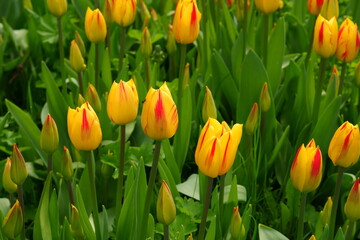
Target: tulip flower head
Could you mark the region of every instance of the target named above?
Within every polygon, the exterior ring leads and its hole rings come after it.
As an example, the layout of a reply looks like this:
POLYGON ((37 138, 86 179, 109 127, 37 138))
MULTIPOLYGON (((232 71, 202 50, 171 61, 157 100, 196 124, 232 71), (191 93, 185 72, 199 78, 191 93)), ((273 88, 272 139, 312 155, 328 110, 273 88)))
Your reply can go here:
POLYGON ((337 130, 334 135, 329 145, 328 154, 330 158, 335 166, 340 166, 345 168, 354 165, 358 160, 360 152, 359 147, 360 142, 359 135, 359 130, 358 125, 353 126, 352 124, 347 121, 341 125, 337 130))
POLYGON ((258 124, 259 115, 258 104, 256 103, 254 103, 252 109, 251 109, 249 114, 245 123, 245 130, 247 134, 251 136, 253 135, 256 128, 258 124))
POLYGON ((79 150, 93 150, 97 148, 101 142, 102 138, 102 133, 99 120, 95 112, 91 106, 87 101, 79 108, 74 109, 68 108, 67 122, 68 128, 68 133, 71 141, 75 147, 79 150))
POLYGON ((210 118, 207 121, 200 134, 195 154, 195 160, 201 172, 206 175, 213 178, 226 173, 230 169, 233 164, 236 155, 237 149, 241 139, 242 135, 242 124, 235 124, 231 130, 226 122, 219 123, 216 119, 210 118))
POLYGON ((125 27, 133 23, 135 19, 136 13, 136 7, 137 1, 135 0, 115 0, 115 3, 112 14, 113 21, 122 26, 125 27))
POLYGON ((99 9, 92 10, 88 7, 86 12, 85 19, 85 31, 88 39, 92 42, 97 43, 102 42, 105 40, 107 31, 105 19, 99 9))
POLYGON ((175 133, 178 127, 178 117, 177 108, 174 102, 170 91, 165 82, 157 91, 151 87, 146 96, 143 106, 141 117, 141 122, 142 128, 145 134, 150 138, 156 140, 160 140, 172 137, 175 133))
POLYGON ((318 15, 320 13, 322 6, 324 2, 324 0, 308 0, 307 3, 308 1, 307 7, 308 5, 308 11, 313 15, 318 15))
POLYGON ((12 239, 16 238, 20 233, 23 227, 24 222, 23 221, 23 213, 21 207, 21 206, 18 200, 16 200, 15 204, 14 204, 5 217, 2 226, 2 232, 7 238, 12 239))
POLYGON ((358 31, 358 26, 352 22, 348 17, 341 25, 338 33, 338 37, 336 55, 337 59, 341 61, 349 62, 353 60, 358 56, 360 45, 360 35, 358 31))
POLYGON ((75 71, 79 73, 85 70, 86 68, 82 54, 78 45, 76 41, 74 40, 72 40, 70 48, 70 65, 75 71))
POLYGON ((105 0, 104 10, 103 13, 106 23, 109 25, 114 21, 112 16, 116 0, 105 0))
POLYGON ((26 179, 28 175, 28 172, 25 161, 21 153, 16 144, 14 144, 13 147, 12 156, 11 160, 12 160, 10 172, 11 179, 15 184, 19 185, 23 185, 23 184, 26 179))
POLYGON ((54 120, 49 113, 43 125, 40 137, 40 145, 41 147, 46 153, 51 154, 55 152, 58 146, 59 140, 58 131, 57 126, 54 120))
POLYGON ((319 185, 321 181, 322 175, 322 155, 319 147, 317 147, 313 138, 306 147, 303 145, 299 148, 297 152, 291 168, 290 175, 291 180, 294 186, 301 192, 309 192, 315 190, 319 185))
POLYGON ((356 221, 360 219, 360 191, 359 187, 360 183, 359 182, 359 177, 354 183, 350 191, 349 195, 345 204, 344 209, 345 214, 350 221, 356 221))
POLYGON ((324 0, 321 10, 320 14, 326 19, 329 20, 334 17, 337 19, 338 19, 339 13, 339 7, 338 0, 324 0))
POLYGON ((17 185, 12 181, 11 176, 11 172, 10 174, 11 168, 11 159, 7 157, 3 172, 2 181, 3 186, 6 191, 10 193, 13 193, 17 191, 17 185))
POLYGON ((175 220, 176 216, 176 209, 175 205, 170 189, 164 180, 162 182, 161 188, 160 188, 157 202, 157 206, 156 211, 157 209, 157 218, 160 223, 168 225, 172 223, 175 220))
POLYGON ((316 53, 322 57, 327 58, 335 54, 337 46, 338 32, 338 26, 336 18, 334 17, 329 20, 327 20, 321 15, 320 14, 317 18, 315 25, 314 32, 314 37, 313 48, 316 53))
POLYGON ((255 4, 258 10, 264 13, 265 14, 270 14, 274 12, 278 9, 283 7, 283 2, 280 0, 255 0, 255 4))
POLYGON ((85 234, 82 226, 80 216, 78 211, 76 207, 72 204, 71 205, 71 224, 70 228, 72 235, 75 239, 84 239, 85 234))
POLYGON ((63 151, 62 157, 61 170, 62 175, 66 181, 70 181, 72 179, 73 173, 72 158, 68 149, 66 146, 64 146, 63 151))
POLYGON ((308 239, 311 240, 316 240, 316 239, 315 235, 313 235, 308 239))
POLYGON ((127 82, 120 80, 119 84, 114 81, 111 88, 108 96, 107 105, 107 112, 109 117, 111 121, 117 124, 123 125, 131 122, 135 120, 137 116, 138 110, 139 101, 136 86, 132 78, 127 82), (121 111, 118 110, 121 109, 121 111))
POLYGON ((146 58, 150 57, 150 56, 152 52, 152 43, 150 33, 147 27, 145 27, 142 34, 140 48, 141 52, 146 58))
POLYGON ((216 119, 217 117, 217 111, 214 99, 213 98, 212 94, 209 88, 206 86, 205 94, 202 107, 202 117, 204 122, 206 122, 210 117, 216 119))
POLYGON ((67 0, 47 0, 47 4, 48 8, 52 15, 54 15, 56 17, 60 17, 64 15, 67 11, 67 0))
POLYGON ((94 110, 98 113, 101 111, 101 103, 100 98, 95 87, 90 83, 89 82, 88 88, 86 92, 86 98, 91 106, 92 106, 94 110))
POLYGON ((262 112, 266 112, 270 109, 271 101, 268 86, 266 81, 263 85, 260 95, 259 101, 260 105, 260 108, 262 112))
POLYGON ((194 42, 197 38, 199 34, 200 28, 201 13, 199 11, 197 7, 196 0, 179 0, 177 4, 173 21, 173 30, 175 37, 176 41, 183 44, 188 44, 194 42))
POLYGON ((243 223, 242 225, 242 219, 239 212, 238 207, 237 205, 236 207, 234 207, 230 224, 230 232, 233 239, 239 239, 240 235, 242 240, 243 239, 245 235, 245 228, 243 223))

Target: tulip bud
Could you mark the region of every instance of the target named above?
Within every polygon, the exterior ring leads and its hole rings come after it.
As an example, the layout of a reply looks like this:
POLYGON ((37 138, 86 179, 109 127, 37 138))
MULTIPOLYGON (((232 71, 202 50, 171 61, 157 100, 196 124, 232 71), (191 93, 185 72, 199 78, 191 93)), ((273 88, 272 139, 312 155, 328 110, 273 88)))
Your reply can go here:
POLYGON ((338 33, 338 37, 336 55, 337 59, 341 61, 350 62, 355 59, 358 55, 360 46, 360 37, 357 24, 354 24, 349 18, 345 18, 347 19, 341 24, 340 29, 338 33))
POLYGON ((47 4, 48 8, 52 15, 54 15, 56 17, 60 17, 64 15, 67 11, 67 0, 47 0, 47 4))
POLYGON ((338 25, 335 17, 331 18, 329 21, 320 15, 317 18, 314 29, 314 34, 313 49, 316 53, 322 57, 327 58, 335 54, 337 46, 338 32, 338 25))
POLYGON ((302 192, 309 192, 315 190, 319 185, 321 181, 322 175, 322 155, 319 147, 317 147, 315 142, 313 138, 305 148, 303 143, 298 150, 295 157, 291 168, 290 175, 291 180, 295 188, 302 192))
POLYGON ((193 43, 197 38, 200 30, 200 26, 201 14, 197 7, 196 0, 179 0, 177 4, 173 21, 174 33, 176 41, 183 44, 193 43))
POLYGON ((88 6, 85 17, 85 31, 88 39, 92 42, 97 43, 102 42, 105 40, 107 31, 105 19, 99 9, 95 9, 93 12, 88 6))
POLYGON ((353 126, 352 124, 347 121, 341 125, 337 130, 334 135, 329 145, 328 154, 330 158, 335 166, 340 166, 345 168, 354 165, 358 160, 360 152, 359 149, 359 130, 358 125, 353 126))
POLYGON ((355 80, 358 87, 360 87, 360 61, 359 61, 356 67, 355 72, 355 80))
POLYGON ((70 139, 74 146, 79 150, 93 150, 97 148, 101 142, 102 138, 102 133, 99 120, 94 110, 88 102, 85 102, 80 108, 72 109, 69 106, 68 111, 67 120, 68 132, 70 139))
POLYGON ((115 3, 116 0, 105 0, 104 11, 103 10, 104 15, 104 19, 105 19, 107 25, 110 25, 113 21, 113 19, 112 14, 114 9, 115 3))
POLYGON ((79 47, 78 46, 75 40, 72 40, 70 50, 70 64, 73 69, 78 73, 83 71, 86 69, 86 65, 84 64, 84 60, 79 47))
POLYGON ((280 0, 255 0, 255 4, 258 10, 264 13, 265 14, 270 14, 274 12, 278 9, 283 7, 283 2, 280 0))
POLYGON ((127 82, 120 80, 119 84, 114 81, 111 88, 108 96, 107 105, 107 112, 110 120, 117 124, 123 125, 131 122, 135 120, 137 116, 138 112, 138 108, 139 102, 138 95, 135 83, 132 79, 127 82), (119 111, 120 108, 123 111, 119 111))
POLYGON ((251 110, 245 123, 245 129, 248 135, 252 136, 254 133, 256 127, 257 127, 259 111, 258 110, 258 104, 256 103, 255 102, 251 110))
POLYGON ((315 235, 313 235, 308 239, 311 240, 316 240, 316 239, 315 235))
POLYGON ((133 23, 135 19, 136 13, 136 7, 137 1, 135 0, 116 0, 114 8, 112 17, 115 22, 120 25, 124 27, 125 27, 133 23))
POLYGON ((12 173, 10 175, 13 182, 18 185, 22 185, 26 179, 28 175, 28 172, 26 166, 25 161, 23 157, 16 144, 13 145, 12 157, 12 161, 10 173, 12 173))
POLYGON ((321 13, 320 13, 325 19, 329 20, 334 17, 337 19, 338 19, 339 13, 339 9, 338 0, 324 0, 321 10, 321 13))
POLYGON ((2 228, 2 232, 7 238, 12 239, 16 238, 20 233, 23 227, 24 222, 23 221, 23 215, 22 210, 20 204, 18 200, 16 200, 15 204, 14 204, 5 217, 3 221, 2 228))
POLYGON ((59 142, 59 138, 57 126, 53 118, 48 114, 46 119, 43 125, 40 138, 40 147, 48 154, 53 154, 57 149, 59 142))
POLYGON ((145 27, 143 31, 141 41, 140 48, 141 52, 144 56, 146 58, 150 57, 150 56, 152 52, 152 46, 151 37, 147 27, 145 27))
POLYGON ((94 109, 98 114, 101 110, 101 102, 98 94, 97 91, 94 86, 90 83, 89 84, 86 94, 86 98, 90 104, 94 109))
POLYGON ((168 27, 169 31, 168 29, 168 36, 166 48, 169 54, 169 55, 173 55, 177 50, 177 48, 175 38, 173 31, 173 26, 169 24, 168 27))
POLYGON ((65 145, 63 149, 62 161, 61 168, 61 172, 63 176, 66 181, 70 181, 72 179, 73 173, 72 158, 68 149, 65 145))
POLYGON ((340 84, 340 78, 339 73, 337 69, 336 65, 334 65, 333 68, 332 74, 331 74, 328 85, 331 86, 333 84, 335 84, 335 88, 336 86, 335 92, 336 90, 335 94, 336 96, 338 95, 338 91, 340 84), (335 83, 334 82, 335 80, 335 83))
POLYGON ((86 101, 83 96, 79 93, 78 97, 78 101, 77 106, 79 106, 79 107, 85 103, 86 101))
POLYGON ((148 26, 149 21, 151 18, 150 12, 149 11, 146 5, 145 1, 141 0, 143 1, 140 1, 140 5, 141 15, 143 22, 143 27, 148 26))
POLYGON ((7 157, 3 172, 2 180, 3 186, 6 191, 10 193, 13 193, 17 191, 17 186, 12 180, 10 174, 11 176, 10 170, 11 172, 11 159, 7 157))
POLYGON ((187 238, 186 240, 193 240, 193 237, 191 232, 190 234, 187 238))
POLYGON ((307 7, 308 5, 308 11, 313 15, 318 15, 320 13, 322 6, 324 2, 324 0, 308 0, 307 3, 308 1, 307 7))
POLYGON ((360 219, 360 200, 359 181, 359 177, 354 183, 351 189, 346 202, 345 205, 344 210, 345 214, 350 221, 356 221, 360 219))
POLYGON ((202 107, 202 117, 204 122, 205 122, 209 119, 207 118, 212 118, 217 119, 217 111, 215 103, 211 92, 209 88, 206 85, 205 89, 206 88, 205 94, 202 107))
POLYGON ((260 102, 260 107, 262 112, 267 112, 270 108, 271 101, 268 88, 267 82, 265 82, 262 88, 260 95, 259 104, 260 102))
POLYGON ((84 239, 84 237, 85 235, 82 227, 79 213, 76 207, 72 204, 71 205, 71 224, 70 228, 72 235, 75 239, 84 239))
POLYGON ((178 127, 178 117, 177 108, 174 102, 170 91, 165 81, 162 86, 157 90, 150 88, 146 96, 143 106, 141 117, 141 125, 144 132, 149 138, 156 140, 160 140, 172 137, 175 133, 178 127))
POLYGON ((239 239, 239 236, 242 240, 244 238, 245 234, 245 228, 243 224, 242 223, 242 219, 238 210, 238 206, 237 206, 235 207, 234 207, 231 220, 230 227, 230 232, 233 239, 239 239))
POLYGON ((331 197, 328 197, 328 199, 323 209, 320 213, 321 220, 322 222, 322 224, 325 228, 325 226, 330 224, 330 220, 332 208, 333 202, 331 197))
POLYGON ((85 45, 82 38, 78 32, 76 30, 75 32, 75 40, 79 49, 80 49, 82 56, 85 56, 86 54, 86 50, 85 45))
POLYGON ((156 207, 157 213, 157 218, 160 223, 167 225, 169 225, 175 220, 176 216, 176 209, 174 201, 170 190, 168 186, 165 181, 162 181, 162 184, 160 189, 157 201, 157 209, 156 207))

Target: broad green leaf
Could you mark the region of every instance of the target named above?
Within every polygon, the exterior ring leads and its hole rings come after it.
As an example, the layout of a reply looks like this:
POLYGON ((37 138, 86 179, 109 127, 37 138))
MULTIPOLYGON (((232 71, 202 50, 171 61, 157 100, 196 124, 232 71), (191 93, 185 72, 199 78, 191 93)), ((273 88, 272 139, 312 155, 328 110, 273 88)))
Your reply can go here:
POLYGON ((146 239, 154 239, 154 232, 155 224, 154 217, 150 214, 149 213, 148 220, 147 231, 146 235, 146 239))
POLYGON ((206 236, 205 240, 215 240, 216 238, 216 219, 213 219, 210 224, 209 228, 206 232, 206 236))
POLYGON ((85 235, 87 239, 91 240, 95 240, 96 238, 95 234, 94 229, 93 229, 88 216, 87 213, 84 203, 82 195, 80 189, 78 185, 76 185, 76 204, 75 204, 79 212, 81 224, 84 230, 85 235))
POLYGON ((52 239, 55 240, 59 239, 59 227, 60 229, 59 222, 59 212, 57 202, 57 198, 56 191, 57 190, 53 189, 50 199, 49 206, 49 214, 50 226, 52 234, 52 239))
POLYGON ((289 239, 282 234, 276 230, 262 224, 259 224, 259 239, 262 240, 275 240, 273 239, 280 240, 287 240, 289 239))
POLYGON ((337 232, 335 236, 334 240, 345 240, 345 237, 341 227, 340 227, 337 232))
POLYGON ((162 149, 165 155, 166 163, 169 167, 169 169, 171 172, 171 174, 175 182, 176 183, 180 183, 180 176, 181 172, 180 172, 172 150, 170 144, 169 139, 166 139, 162 140, 162 149))
POLYGON ((105 206, 102 206, 102 224, 101 228, 102 226, 102 231, 101 231, 103 234, 102 239, 108 239, 108 216, 105 206))
POLYGON ((176 187, 176 184, 171 174, 171 172, 168 167, 165 163, 163 159, 160 159, 159 162, 158 168, 160 176, 163 180, 165 180, 169 187, 174 198, 178 196, 179 196, 179 194, 176 187))
MULTIPOLYGON (((118 221, 117 225, 116 234, 116 239, 120 240, 121 239, 131 239, 132 237, 132 233, 135 215, 133 206, 134 200, 134 196, 135 184, 133 184, 127 196, 124 200, 124 201, 118 221)), ((140 228, 139 231, 141 230, 140 228)))
POLYGON ((66 217, 65 217, 63 225, 61 229, 61 233, 60 238, 62 240, 71 240, 73 239, 70 228, 70 225, 66 217))
POLYGON ((184 182, 176 185, 178 191, 183 194, 189 197, 193 198, 197 200, 200 200, 199 185, 199 178, 198 174, 193 174, 184 182))

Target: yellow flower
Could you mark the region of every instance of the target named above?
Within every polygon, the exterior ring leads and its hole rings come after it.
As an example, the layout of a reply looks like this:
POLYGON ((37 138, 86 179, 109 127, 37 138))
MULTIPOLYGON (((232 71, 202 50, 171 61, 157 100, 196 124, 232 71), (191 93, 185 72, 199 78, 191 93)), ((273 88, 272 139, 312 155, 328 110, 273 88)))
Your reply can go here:
POLYGON ((82 54, 78 45, 76 41, 74 40, 72 40, 70 48, 70 65, 77 73, 84 71, 86 67, 85 63, 84 65, 84 60, 82 54))
POLYGON ((360 219, 360 200, 359 177, 354 183, 351 189, 344 207, 344 210, 345 214, 349 220, 354 221, 358 221, 356 220, 360 219))
POLYGON ((195 154, 195 160, 201 172, 206 175, 213 178, 226 173, 230 169, 233 164, 236 155, 237 149, 241 139, 242 133, 243 124, 235 124, 231 130, 226 122, 219 123, 216 119, 210 118, 207 121, 200 134, 195 154))
POLYGON ((95 112, 88 102, 86 102, 79 108, 74 109, 68 108, 67 122, 68 128, 68 132, 71 141, 75 147, 79 150, 93 150, 97 148, 101 142, 102 138, 102 133, 99 120, 95 112))
POLYGON ((67 11, 67 0, 47 0, 47 4, 48 8, 52 15, 57 16, 55 17, 60 17, 64 15, 67 11))
POLYGON ((85 31, 88 39, 92 42, 99 43, 97 42, 102 42, 105 40, 107 31, 105 19, 99 9, 96 9, 93 11, 89 8, 88 7, 86 12, 85 19, 85 31))
POLYGON ((346 18, 346 19, 342 24, 338 33, 338 37, 336 55, 337 59, 341 61, 349 62, 353 60, 358 56, 360 45, 360 37, 357 24, 355 24, 348 18, 346 18))
POLYGON ((105 4, 103 14, 107 24, 111 24, 114 21, 112 16, 115 4, 115 1, 117 0, 105 0, 105 4))
POLYGON ((338 26, 337 21, 335 17, 331 18, 328 22, 323 16, 319 15, 317 18, 315 25, 314 31, 314 35, 313 48, 316 53, 321 56, 325 58, 327 58, 335 54, 337 46, 338 32, 338 26))
POLYGON ((135 0, 115 0, 115 5, 113 9, 112 16, 113 21, 122 26, 125 27, 133 23, 135 19, 136 13, 136 7, 137 1, 135 0))
POLYGON ((175 133, 178 127, 178 117, 177 108, 174 102, 170 91, 165 82, 157 91, 151 87, 146 96, 143 106, 141 117, 141 122, 142 128, 145 134, 150 138, 156 140, 160 140, 172 137, 175 133))
POLYGON ((337 19, 339 15, 339 9, 338 0, 324 0, 321 10, 321 15, 328 20, 329 20, 334 17, 337 19))
POLYGON ((23 227, 24 222, 23 221, 23 215, 22 210, 20 204, 18 200, 16 200, 15 204, 14 204, 5 217, 2 226, 2 232, 7 238, 12 239, 16 238, 20 233, 23 227))
POLYGON ((297 152, 291 168, 290 175, 291 180, 295 188, 297 188, 301 192, 309 192, 315 190, 319 185, 321 181, 322 175, 322 155, 320 149, 315 142, 313 138, 305 148, 303 143, 300 147, 297 152))
POLYGON ((179 0, 177 4, 173 21, 173 30, 175 37, 176 41, 183 44, 193 43, 197 38, 199 34, 200 28, 201 13, 199 11, 197 7, 196 0, 179 0))
POLYGON ((176 216, 176 209, 174 201, 170 190, 168 186, 164 180, 162 182, 161 188, 160 188, 157 202, 157 206, 156 210, 157 214, 157 218, 160 223, 168 225, 172 223, 175 220, 176 216))
POLYGON ((52 115, 48 114, 46 119, 42 128, 40 139, 40 145, 43 150, 48 154, 50 154, 54 153, 57 149, 59 141, 58 131, 57 126, 54 120, 51 116, 52 115))
POLYGON ((112 86, 109 93, 107 103, 107 112, 109 117, 111 121, 117 124, 123 125, 131 122, 135 120, 137 116, 139 103, 137 90, 133 78, 127 82, 120 80, 120 83, 113 82, 112 86))
POLYGON ((10 193, 13 193, 17 191, 17 185, 12 181, 11 176, 11 172, 10 174, 11 168, 11 159, 7 157, 3 172, 2 181, 3 181, 2 183, 5 190, 10 193))
POLYGON ((324 0, 308 0, 307 3, 308 1, 307 7, 308 5, 308 11, 313 15, 318 15, 320 13, 322 6, 324 2, 324 0))
POLYGON ((278 9, 283 7, 283 2, 280 0, 255 0, 255 4, 258 10, 266 14, 269 14, 274 12, 278 9))

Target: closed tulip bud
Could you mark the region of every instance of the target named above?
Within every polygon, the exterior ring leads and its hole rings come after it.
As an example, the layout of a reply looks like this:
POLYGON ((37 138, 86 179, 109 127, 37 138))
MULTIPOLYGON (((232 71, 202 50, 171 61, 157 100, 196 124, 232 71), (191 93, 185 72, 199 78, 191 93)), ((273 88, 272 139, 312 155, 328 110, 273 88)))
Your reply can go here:
POLYGON ((11 176, 11 159, 7 157, 3 172, 2 180, 3 186, 6 191, 10 193, 13 193, 17 191, 17 186, 12 180, 10 174, 11 176))
POLYGON ((135 19, 136 13, 136 7, 137 1, 135 0, 116 0, 114 8, 112 17, 115 22, 120 25, 124 27, 125 27, 133 23, 135 19))
POLYGON ((316 240, 316 239, 315 235, 313 235, 308 239, 311 240, 316 240))
POLYGON ((82 56, 85 56, 86 54, 86 50, 85 45, 82 38, 78 32, 76 30, 75 35, 75 40, 77 45, 81 52, 82 56))
POLYGON ((69 106, 68 111, 67 120, 68 132, 70 139, 74 146, 79 150, 93 150, 97 148, 101 142, 102 138, 102 133, 99 120, 94 110, 88 102, 85 102, 80 108, 72 109, 69 106))
POLYGON ((156 140, 160 140, 170 138, 174 135, 178 127, 178 117, 177 108, 174 102, 170 91, 165 82, 160 88, 156 90, 151 87, 147 94, 144 102, 141 117, 141 125, 144 132, 149 138, 156 140))
POLYGON ((12 239, 16 238, 20 233, 23 227, 24 222, 23 221, 23 215, 22 210, 20 204, 18 200, 16 200, 15 204, 14 204, 5 217, 3 221, 2 228, 2 232, 7 238, 12 239))
POLYGON ((202 117, 204 122, 205 122, 209 119, 207 118, 212 118, 217 119, 217 111, 215 103, 211 92, 209 88, 206 85, 205 89, 206 88, 205 94, 202 107, 202 117))
POLYGON ((95 9, 94 11, 89 8, 88 7, 86 12, 85 19, 85 31, 88 39, 92 42, 97 43, 102 42, 105 40, 107 32, 106 23, 104 18, 102 14, 99 9, 95 9))
POLYGON ((291 168, 290 175, 291 180, 295 188, 302 192, 309 192, 315 190, 319 185, 321 181, 322 175, 322 155, 319 147, 317 147, 315 142, 313 138, 305 148, 303 143, 297 152, 291 168))
POLYGON ((153 20, 156 21, 158 20, 157 14, 154 8, 152 8, 150 9, 151 15, 153 20))
POLYGON ((253 135, 258 123, 259 114, 258 105, 259 104, 255 103, 254 104, 251 110, 245 123, 245 130, 247 134, 251 136, 253 135))
POLYGON ((335 88, 336 93, 335 91, 336 96, 338 95, 338 91, 340 84, 340 78, 339 73, 337 69, 336 65, 334 65, 333 68, 332 74, 331 74, 328 85, 331 86, 329 85, 335 84, 336 89, 335 88), (334 82, 335 80, 335 83, 334 82))
POLYGON ((334 17, 337 19, 339 15, 339 9, 338 0, 324 0, 324 2, 321 9, 321 15, 328 20, 329 20, 334 17))
POLYGON ((85 70, 86 69, 86 65, 84 64, 84 60, 79 47, 78 46, 75 40, 72 40, 70 50, 70 65, 75 71, 79 73, 85 70))
POLYGON ((336 55, 337 59, 341 61, 350 62, 355 59, 358 55, 360 46, 360 37, 357 24, 354 24, 349 18, 345 18, 347 19, 341 24, 338 34, 338 37, 336 55))
POLYGON ((201 13, 199 11, 197 7, 196 0, 179 0, 177 4, 173 21, 173 29, 176 41, 183 44, 193 43, 197 38, 199 34, 200 28, 201 13))
POLYGON ((56 150, 58 146, 59 142, 59 138, 57 126, 53 118, 48 114, 46 119, 43 125, 40 138, 40 147, 48 154, 53 154, 56 150))
POLYGON ((140 5, 141 15, 143 22, 143 27, 148 26, 149 21, 151 18, 150 12, 149 11, 146 5, 145 1, 141 0, 143 1, 140 1, 140 5))
POLYGON ((167 41, 166 48, 169 54, 169 55, 173 55, 177 50, 177 48, 175 38, 173 31, 173 26, 169 24, 168 27, 169 31, 168 29, 168 37, 167 41))
POLYGON ((64 15, 67 11, 67 0, 47 0, 47 4, 48 8, 52 15, 54 15, 56 17, 60 17, 64 15))
POLYGON ((265 82, 262 88, 260 95, 259 104, 260 102, 260 107, 262 112, 266 112, 270 109, 271 101, 269 92, 267 82, 265 82))
POLYGON ((108 96, 107 105, 107 112, 109 117, 111 121, 117 124, 122 125, 129 123, 135 120, 137 116, 138 112, 138 108, 139 102, 138 95, 135 83, 132 79, 127 82, 120 80, 120 83, 113 82, 110 92, 108 96), (123 111, 119 111, 120 108, 123 111))
POLYGON ((245 234, 245 228, 243 224, 242 223, 242 219, 238 210, 238 206, 237 206, 235 207, 234 207, 231 220, 230 227, 230 232, 233 239, 239 239, 239 236, 242 240, 244 238, 245 234))
POLYGON ((337 130, 334 135, 329 145, 328 154, 330 158, 335 166, 340 166, 345 168, 354 165, 358 160, 360 152, 359 149, 359 130, 358 125, 353 126, 352 124, 347 121, 341 125, 337 130))
POLYGON ((72 158, 68 149, 65 145, 63 149, 62 161, 61 168, 61 172, 63 176, 66 181, 70 181, 72 179, 73 173, 72 158))
POLYGON ((147 27, 145 27, 143 31, 141 41, 140 48, 141 52, 144 56, 146 58, 150 57, 150 56, 152 52, 152 43, 150 33, 147 27))
POLYGON ((360 87, 360 61, 359 61, 356 67, 355 72, 355 80, 358 87, 360 87))
POLYGON ((219 123, 216 119, 210 118, 207 121, 200 134, 195 154, 195 160, 201 172, 206 175, 210 177, 214 178, 220 175, 226 174, 233 164, 242 135, 242 124, 235 124, 231 130, 226 122, 219 123))
POLYGON ((176 209, 174 201, 170 190, 168 186, 165 181, 162 181, 162 184, 159 193, 157 201, 157 206, 156 210, 157 214, 157 218, 160 223, 167 225, 169 225, 175 220, 176 216, 176 209))
POLYGON ((85 103, 86 101, 84 97, 79 93, 78 97, 78 101, 77 106, 79 106, 79 107, 85 103))
POLYGON ((72 235, 75 239, 84 239, 85 236, 84 231, 82 227, 80 216, 78 211, 76 207, 72 204, 71 205, 71 224, 70 228, 72 235))
POLYGON ((317 18, 315 25, 314 32, 313 50, 319 55, 322 57, 327 58, 335 54, 337 46, 338 32, 338 26, 337 21, 335 17, 331 18, 329 21, 320 15, 317 18))
POLYGON ((320 213, 321 220, 322 222, 322 224, 325 228, 325 226, 330 224, 330 220, 332 208, 333 202, 331 197, 328 197, 328 199, 323 209, 320 213))
POLYGON ((10 175, 13 182, 18 185, 22 185, 26 179, 28 175, 28 171, 26 166, 25 161, 23 157, 16 144, 13 145, 12 157, 12 161, 10 175))
POLYGON ((354 183, 351 189, 344 207, 344 210, 345 214, 350 221, 356 221, 360 219, 360 200, 359 181, 359 177, 354 183))
POLYGON ((280 0, 255 0, 255 4, 257 9, 262 12, 266 14, 270 14, 274 12, 278 9, 283 7, 283 2, 280 0))
POLYGON ((94 86, 90 83, 89 84, 86 94, 86 98, 92 107, 94 108, 95 112, 99 113, 101 110, 101 102, 98 94, 97 91, 94 86))
POLYGON ((115 3, 116 0, 105 0, 105 4, 103 14, 104 12, 104 18, 108 26, 109 25, 113 22, 113 19, 112 14, 114 9, 115 3))
POLYGON ((320 13, 322 6, 324 2, 324 0, 309 0, 307 1, 308 11, 313 15, 318 15, 320 13))

